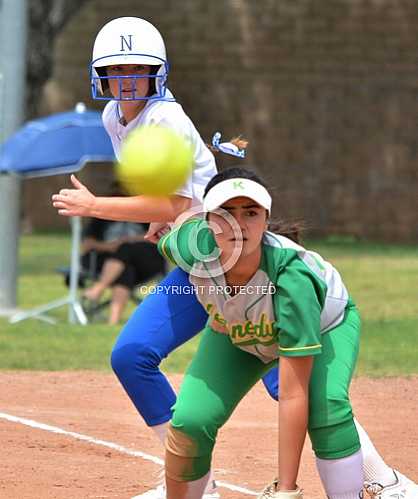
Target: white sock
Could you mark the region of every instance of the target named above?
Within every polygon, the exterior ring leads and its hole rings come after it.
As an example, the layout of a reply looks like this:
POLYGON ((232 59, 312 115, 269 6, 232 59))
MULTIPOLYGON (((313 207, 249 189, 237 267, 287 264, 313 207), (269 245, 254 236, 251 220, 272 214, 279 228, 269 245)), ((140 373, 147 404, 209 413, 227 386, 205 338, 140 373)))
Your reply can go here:
POLYGON ((203 495, 206 488, 206 486, 210 478, 210 470, 205 476, 199 479, 194 481, 188 482, 188 489, 187 494, 185 499, 201 499, 203 495))
POLYGON ((396 480, 393 471, 384 461, 374 446, 368 435, 356 419, 354 417, 354 421, 359 435, 363 457, 363 468, 365 476, 365 480, 371 482, 376 482, 383 486, 392 485, 396 480))
POLYGON ((363 467, 363 459, 361 450, 352 455, 341 459, 324 459, 316 458, 317 468, 323 485, 329 499, 359 499, 359 494, 363 487, 364 480, 363 467))
POLYGON ((164 446, 167 433, 169 422, 166 422, 161 424, 150 427, 154 432, 162 443, 164 446))

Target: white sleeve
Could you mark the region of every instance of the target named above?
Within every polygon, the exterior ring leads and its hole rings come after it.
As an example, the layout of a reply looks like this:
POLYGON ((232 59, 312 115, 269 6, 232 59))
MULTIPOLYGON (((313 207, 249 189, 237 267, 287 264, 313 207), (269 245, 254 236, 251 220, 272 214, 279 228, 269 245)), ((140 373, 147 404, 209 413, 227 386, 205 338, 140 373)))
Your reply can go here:
POLYGON ((194 149, 194 160, 193 169, 192 173, 187 180, 174 194, 188 198, 193 199, 194 197, 193 179, 196 166, 196 144, 194 138, 191 133, 190 127, 186 120, 184 115, 179 114, 175 119, 170 119, 171 117, 163 117, 157 124, 161 126, 169 128, 173 130, 177 133, 182 136, 191 144, 194 149))
POLYGON ((192 199, 194 204, 202 203, 203 193, 208 182, 217 172, 215 158, 202 139, 194 124, 183 110, 179 104, 175 103, 166 103, 161 105, 156 113, 154 113, 148 123, 163 126, 171 129, 186 139, 192 146, 194 153, 193 171, 187 180, 174 194, 192 199))

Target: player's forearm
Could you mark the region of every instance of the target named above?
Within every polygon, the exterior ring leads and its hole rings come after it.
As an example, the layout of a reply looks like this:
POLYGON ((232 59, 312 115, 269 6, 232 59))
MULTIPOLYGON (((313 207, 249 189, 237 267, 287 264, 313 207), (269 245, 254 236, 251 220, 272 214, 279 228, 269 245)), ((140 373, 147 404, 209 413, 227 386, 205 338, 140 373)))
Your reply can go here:
POLYGON ((146 223, 155 222, 171 222, 175 220, 179 214, 190 207, 191 200, 180 196, 175 196, 164 198, 148 196, 137 196, 133 197, 96 197, 91 209, 91 216, 97 218, 119 221, 142 222, 146 223))
POLYGON ((280 487, 283 490, 295 490, 302 451, 306 436, 308 420, 308 397, 299 396, 294 398, 284 399, 280 398, 279 407, 279 465, 280 487))

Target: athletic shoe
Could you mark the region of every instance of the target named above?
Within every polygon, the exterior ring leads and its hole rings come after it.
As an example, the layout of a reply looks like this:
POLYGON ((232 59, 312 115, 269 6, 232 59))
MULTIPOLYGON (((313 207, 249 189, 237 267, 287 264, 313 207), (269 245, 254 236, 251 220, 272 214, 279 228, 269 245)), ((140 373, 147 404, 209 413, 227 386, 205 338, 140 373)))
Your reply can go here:
POLYGON ((394 469, 395 483, 388 486, 383 486, 377 482, 365 483, 364 490, 367 495, 365 495, 365 499, 368 497, 371 499, 418 499, 418 485, 394 469))
POLYGON ((202 499, 220 499, 220 494, 219 494, 217 485, 215 480, 211 480, 207 485, 203 496, 202 499))
POLYGON ((276 478, 273 482, 265 487, 261 493, 257 497, 257 499, 273 499, 277 497, 278 497, 278 479, 276 478))
MULTIPOLYGON (((281 495, 279 491, 279 482, 277 477, 273 482, 266 487, 264 489, 257 497, 257 499, 278 499, 281 495)), ((303 490, 297 487, 297 489, 291 493, 292 497, 298 498, 299 499, 303 499, 303 490)))
MULTIPOLYGON (((166 499, 166 491, 165 486, 161 484, 156 488, 148 491, 142 494, 132 497, 132 499, 166 499)), ((217 492, 217 487, 216 483, 213 479, 207 486, 204 494, 202 499, 220 499, 220 495, 218 491, 217 492)))

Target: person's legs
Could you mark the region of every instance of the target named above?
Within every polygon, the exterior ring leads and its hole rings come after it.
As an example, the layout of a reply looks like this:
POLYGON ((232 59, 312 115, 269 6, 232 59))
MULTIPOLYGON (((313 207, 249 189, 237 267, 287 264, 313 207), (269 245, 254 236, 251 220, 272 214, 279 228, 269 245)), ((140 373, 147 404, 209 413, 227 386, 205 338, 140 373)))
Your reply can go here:
POLYGON ((91 250, 81 256, 81 266, 83 270, 90 278, 97 276, 101 271, 105 261, 111 256, 111 253, 104 251, 91 250))
POLYGON ((111 360, 112 368, 140 414, 163 443, 165 439, 168 422, 171 418, 173 406, 176 400, 176 396, 167 379, 159 369, 160 362, 172 351, 200 332, 206 324, 207 315, 192 290, 187 274, 177 267, 162 281, 158 284, 157 292, 149 295, 138 307, 121 332, 112 351, 111 360))
MULTIPOLYGON (((159 369, 160 362, 172 351, 200 332, 204 327, 207 320, 207 314, 196 298, 186 273, 177 267, 172 271, 138 307, 121 332, 113 349, 111 359, 112 368, 140 414, 163 444, 164 442, 176 395, 164 374, 159 369)), ((164 497, 165 492, 158 486, 156 490, 147 492, 153 497, 164 497)), ((218 497, 211 482, 208 488, 213 493, 207 497, 218 497)))
POLYGON ((264 377, 263 375, 262 381, 268 393, 274 400, 279 401, 279 371, 277 366, 274 366, 264 377))
POLYGON ((387 465, 378 452, 365 430, 355 418, 356 427, 359 434, 364 463, 363 467, 366 481, 365 488, 371 498, 375 497, 378 498, 403 497, 405 499, 413 499, 418 498, 418 485, 396 470, 387 465))
POLYGON ((128 302, 132 292, 128 287, 121 285, 115 285, 112 287, 112 291, 110 307, 108 323, 111 325, 115 325, 119 323, 121 319, 124 310, 128 302))
POLYGON ((94 301, 98 301, 105 290, 112 285, 112 284, 122 273, 125 267, 124 263, 120 260, 110 257, 104 263, 100 275, 98 279, 94 284, 84 291, 83 295, 88 299, 94 301))
MULTIPOLYGON (((403 489, 405 498, 414 498, 418 493, 418 489, 415 484, 399 473, 389 468, 378 453, 365 431, 356 420, 348 417, 351 412, 351 408, 348 404, 348 393, 344 387, 349 385, 357 354, 356 342, 359 335, 359 321, 355 313, 349 312, 343 324, 323 337, 323 352, 321 356, 324 362, 315 363, 313 376, 325 376, 324 370, 328 377, 327 394, 329 408, 328 415, 324 410, 321 416, 318 412, 318 419, 323 418, 322 429, 320 423, 317 428, 313 430, 316 435, 317 443, 323 440, 322 456, 317 456, 317 466, 325 488, 330 498, 337 498, 358 497, 355 487, 351 492, 347 492, 350 483, 355 483, 354 477, 360 480, 359 466, 362 466, 363 479, 373 482, 368 486, 371 490, 376 490, 380 494, 375 497, 385 497, 385 493, 394 495, 403 489), (351 444, 356 441, 355 429, 362 449, 350 455, 344 456, 346 452, 342 447, 349 449, 351 444), (337 437, 341 443, 339 451, 340 455, 331 456, 326 454, 330 449, 329 444, 333 442, 337 437), (336 423, 335 414, 339 413, 341 420, 348 419, 344 422, 336 423)), ((318 387, 315 383, 315 390, 318 394, 318 387)), ((334 451, 339 447, 334 445, 334 451)))
POLYGON ((135 287, 138 283, 136 270, 132 265, 126 264, 123 268, 121 274, 112 282, 112 297, 110 305, 109 324, 116 324, 121 320, 122 314, 131 296, 135 287))
POLYGON ((164 274, 166 269, 166 263, 163 257, 159 253, 155 244, 143 241, 122 243, 118 248, 106 261, 103 266, 98 280, 89 288, 84 293, 85 297, 94 301, 97 301, 106 289, 115 284, 125 285, 131 288, 135 285, 145 282, 158 274, 164 274))
POLYGON ((331 331, 322 336, 322 353, 315 358, 311 378, 310 389, 309 432, 316 457, 318 470, 329 499, 357 499, 364 484, 363 461, 359 438, 353 418, 348 392, 358 355, 360 331, 360 320, 356 308, 352 307, 347 310, 344 322, 331 331))
POLYGON ((206 484, 210 467, 212 454, 218 430, 228 419, 239 402, 251 388, 272 366, 263 363, 256 357, 234 346, 227 335, 216 333, 208 327, 204 333, 197 351, 185 375, 175 407, 166 443, 166 477, 168 498, 183 499, 200 499, 206 484))
POLYGON ((122 385, 146 423, 150 426, 160 425, 170 420, 176 396, 167 379, 159 369, 160 362, 171 352, 201 331, 204 327, 207 320, 207 314, 193 293, 186 292, 192 290, 187 273, 176 267, 158 286, 156 292, 151 294, 141 303, 122 330, 112 351, 111 364, 122 385))

